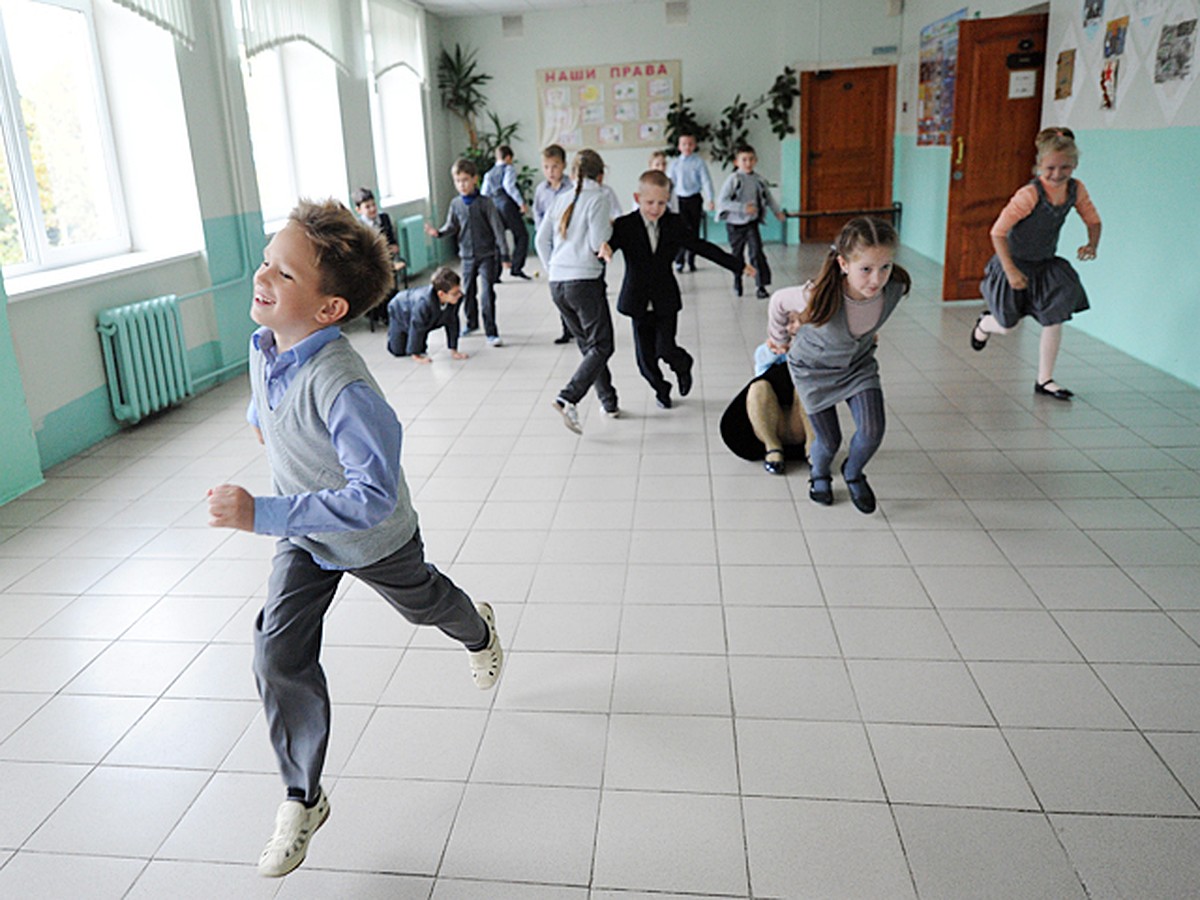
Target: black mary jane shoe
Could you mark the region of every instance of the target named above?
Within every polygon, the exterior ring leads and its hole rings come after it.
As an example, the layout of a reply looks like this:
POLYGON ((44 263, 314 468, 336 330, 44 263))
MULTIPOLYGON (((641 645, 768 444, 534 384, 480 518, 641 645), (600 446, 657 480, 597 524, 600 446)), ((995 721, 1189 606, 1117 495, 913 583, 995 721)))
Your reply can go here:
POLYGON ((775 475, 781 475, 785 474, 785 461, 783 451, 780 449, 767 450, 763 465, 766 472, 775 475))
POLYGON ((815 477, 809 479, 809 496, 812 501, 821 505, 829 506, 833 505, 832 479, 830 477, 815 477), (824 487, 818 487, 819 484, 824 487))
MULTIPOLYGON (((980 327, 982 320, 987 313, 980 314, 976 322, 972 328, 970 338, 970 343, 973 350, 978 352, 983 350, 987 346, 988 337, 986 336, 983 340, 979 340, 976 336, 976 332, 982 330, 980 327)), ((989 333, 983 332, 987 335, 989 333)))
POLYGON ((1047 387, 1054 379, 1040 383, 1035 382, 1034 388, 1035 394, 1051 397, 1058 400, 1068 401, 1074 396, 1073 392, 1060 386, 1056 389, 1052 390, 1047 387))
MULTIPOLYGON (((852 503, 861 513, 870 514, 876 510, 876 498, 873 491, 867 482, 865 474, 861 474, 857 479, 845 479, 852 503)), ((843 463, 841 470, 843 477, 845 478, 845 463, 843 463)))

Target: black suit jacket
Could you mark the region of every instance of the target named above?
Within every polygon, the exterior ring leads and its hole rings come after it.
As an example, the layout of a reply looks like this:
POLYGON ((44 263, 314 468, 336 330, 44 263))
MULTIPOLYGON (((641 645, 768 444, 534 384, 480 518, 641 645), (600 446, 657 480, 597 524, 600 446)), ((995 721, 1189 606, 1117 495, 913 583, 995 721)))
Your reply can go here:
POLYGON ((625 255, 625 273, 617 304, 618 312, 635 318, 646 317, 648 308, 657 313, 677 313, 682 307, 680 290, 672 268, 673 261, 680 248, 686 248, 738 274, 743 270, 743 262, 710 242, 690 236, 680 215, 667 211, 659 220, 659 234, 656 251, 651 253, 648 233, 640 212, 635 211, 615 219, 611 238, 607 241, 614 252, 620 249, 625 255))

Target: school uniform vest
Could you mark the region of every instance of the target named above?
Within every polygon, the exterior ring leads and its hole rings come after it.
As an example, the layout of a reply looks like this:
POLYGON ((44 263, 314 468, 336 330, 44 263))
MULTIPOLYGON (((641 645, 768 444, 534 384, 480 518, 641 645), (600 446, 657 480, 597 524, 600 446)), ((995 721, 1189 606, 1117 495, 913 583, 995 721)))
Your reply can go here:
MULTIPOLYGON (((251 389, 271 471, 274 491, 281 496, 344 488, 347 482, 326 424, 333 404, 343 387, 360 380, 382 396, 382 392, 359 355, 343 336, 329 342, 300 368, 275 410, 269 407, 265 379, 265 355, 258 351, 251 354, 251 389)), ((401 469, 398 481, 396 506, 387 519, 369 529, 290 536, 289 540, 329 565, 342 569, 357 569, 378 561, 406 544, 417 531, 417 518, 401 469)))

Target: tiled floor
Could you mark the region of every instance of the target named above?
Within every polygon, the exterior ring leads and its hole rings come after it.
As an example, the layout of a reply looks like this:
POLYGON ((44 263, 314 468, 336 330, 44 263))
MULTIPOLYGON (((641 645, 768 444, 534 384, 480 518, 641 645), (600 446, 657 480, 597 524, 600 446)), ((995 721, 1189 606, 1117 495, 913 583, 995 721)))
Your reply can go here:
MULTIPOLYGON (((939 269, 908 256, 917 288, 885 329, 880 350, 890 431, 869 471, 882 507, 870 518, 852 509, 839 480, 833 509, 811 505, 801 467, 778 479, 730 455, 716 434, 722 408, 749 375, 749 352, 763 331, 764 303, 731 298, 726 277, 709 266, 682 278, 688 292, 681 339, 699 358, 695 393, 665 412, 635 374, 627 323, 620 320, 615 375, 626 416, 610 422, 587 400, 584 437, 571 435, 548 405, 578 354, 550 343, 558 328, 543 281, 500 286, 501 350, 468 338, 469 361, 452 363, 440 348, 432 367, 389 358, 380 332, 352 331, 406 425, 404 460, 432 558, 475 596, 495 604, 509 664, 495 693, 472 688, 464 655, 437 632, 415 630, 350 578, 329 617, 324 654, 336 707, 327 783, 334 811, 301 869, 281 882, 259 879, 253 867, 281 796, 249 668, 251 621, 262 600, 271 540, 206 528, 203 491, 225 480, 265 489, 263 457, 244 425, 245 379, 228 384, 56 468, 44 486, 0 509, 0 896, 28 898, 596 898, 1174 898, 1196 895, 1200 869, 1200 393, 1070 329, 1058 376, 1080 396, 1070 405, 1032 396, 1036 327, 973 354, 966 338, 977 307, 938 303, 939 269)), ((781 284, 812 272, 812 250, 771 248, 781 284)))

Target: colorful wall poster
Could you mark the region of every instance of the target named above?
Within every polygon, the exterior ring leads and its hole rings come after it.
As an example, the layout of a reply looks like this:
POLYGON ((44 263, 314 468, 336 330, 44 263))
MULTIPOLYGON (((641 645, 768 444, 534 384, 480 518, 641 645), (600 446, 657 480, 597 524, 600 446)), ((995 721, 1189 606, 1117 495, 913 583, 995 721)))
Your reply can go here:
POLYGON ((663 145, 669 106, 681 93, 681 62, 677 60, 653 60, 644 62, 603 64, 539 69, 535 73, 538 102, 538 131, 540 147, 556 142, 569 151, 589 147, 659 147, 663 145))
POLYGON ((1129 17, 1126 16, 1111 20, 1107 23, 1103 50, 1105 59, 1124 54, 1129 24, 1129 17))
POLYGON ((920 42, 920 69, 918 97, 917 145, 949 145, 953 124, 954 88, 955 84, 958 44, 958 23, 968 15, 966 7, 922 28, 920 42))
POLYGON ((1073 86, 1076 48, 1071 48, 1062 51, 1058 54, 1056 66, 1055 95, 1056 100, 1068 99, 1073 94, 1073 86))
POLYGON ((1159 84, 1188 78, 1192 72, 1192 61, 1194 56, 1197 20, 1193 19, 1172 25, 1164 25, 1161 30, 1159 43, 1157 48, 1154 81, 1159 84))

